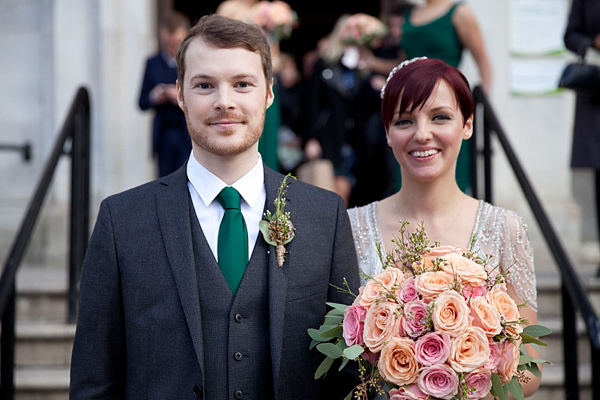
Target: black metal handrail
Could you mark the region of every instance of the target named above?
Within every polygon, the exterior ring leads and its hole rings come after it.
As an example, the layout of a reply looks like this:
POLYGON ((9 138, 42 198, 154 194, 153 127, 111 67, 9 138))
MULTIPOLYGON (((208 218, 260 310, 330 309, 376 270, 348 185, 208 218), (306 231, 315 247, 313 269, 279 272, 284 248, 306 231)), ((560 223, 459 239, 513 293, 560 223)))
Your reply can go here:
MULTIPOLYGON (((566 399, 573 400, 579 399, 579 384, 577 354, 576 310, 580 313, 586 327, 591 349, 592 371, 592 394, 594 399, 600 399, 600 369, 600 321, 578 276, 565 250, 524 171, 487 97, 481 87, 477 86, 473 91, 475 103, 483 105, 483 125, 485 165, 485 200, 492 203, 491 166, 491 133, 495 132, 509 162, 534 215, 549 248, 559 269, 562 280, 563 347, 564 355, 565 389, 566 399)), ((478 138, 476 131, 472 139, 476 142, 478 138)))
POLYGON ((31 159, 31 145, 28 141, 21 145, 5 143, 0 143, 0 151, 16 151, 21 153, 22 158, 26 161, 30 161, 31 159))
POLYGON ((0 400, 10 400, 14 399, 14 354, 15 332, 15 277, 27 247, 60 158, 65 154, 71 156, 71 190, 69 280, 69 304, 68 321, 74 323, 77 303, 77 282, 83 261, 83 256, 87 247, 89 232, 90 120, 90 107, 88 91, 81 86, 76 94, 55 144, 13 243, 0 278, 0 313, 2 320, 0 347, 0 400), (70 141, 70 148, 65 152, 65 147, 70 141))

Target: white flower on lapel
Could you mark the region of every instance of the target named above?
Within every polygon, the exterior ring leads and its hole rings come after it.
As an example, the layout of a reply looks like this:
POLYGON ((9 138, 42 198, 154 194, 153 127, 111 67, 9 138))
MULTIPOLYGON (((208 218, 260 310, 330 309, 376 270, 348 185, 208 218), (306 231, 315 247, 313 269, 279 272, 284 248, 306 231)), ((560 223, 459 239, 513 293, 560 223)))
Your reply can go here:
POLYGON ((276 253, 278 266, 283 267, 285 251, 285 245, 291 241, 295 235, 295 229, 290 218, 290 213, 284 211, 286 203, 284 195, 287 190, 288 185, 286 181, 288 178, 297 179, 293 175, 289 174, 284 177, 280 185, 276 199, 274 200, 275 210, 273 215, 268 209, 265 214, 266 219, 260 221, 259 226, 264 238, 267 243, 276 247, 276 253))

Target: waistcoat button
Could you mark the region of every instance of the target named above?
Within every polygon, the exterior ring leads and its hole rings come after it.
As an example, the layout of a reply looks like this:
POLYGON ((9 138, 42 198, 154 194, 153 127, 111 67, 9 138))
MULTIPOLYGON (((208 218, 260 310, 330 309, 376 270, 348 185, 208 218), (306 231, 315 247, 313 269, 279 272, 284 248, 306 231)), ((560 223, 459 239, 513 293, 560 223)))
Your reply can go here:
POLYGON ((243 319, 242 315, 238 313, 236 315, 235 313, 234 319, 236 322, 241 323, 243 319))
POLYGON ((194 388, 194 394, 196 398, 202 398, 203 396, 203 390, 201 386, 197 385, 195 385, 194 388))
POLYGON ((236 399, 242 399, 243 397, 243 392, 240 390, 236 390, 238 391, 235 391, 234 395, 236 399))
POLYGON ((238 352, 234 353, 234 359, 237 361, 241 361, 243 358, 243 356, 241 352, 238 352))

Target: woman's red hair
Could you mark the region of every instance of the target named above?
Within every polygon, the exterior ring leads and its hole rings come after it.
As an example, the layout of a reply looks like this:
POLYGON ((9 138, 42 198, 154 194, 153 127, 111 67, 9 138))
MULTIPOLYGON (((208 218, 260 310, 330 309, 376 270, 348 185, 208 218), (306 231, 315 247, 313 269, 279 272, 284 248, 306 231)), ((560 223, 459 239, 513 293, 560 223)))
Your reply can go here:
POLYGON ((381 116, 386 130, 388 130, 396 107, 400 101, 399 113, 402 114, 410 108, 415 109, 423 106, 441 79, 445 80, 454 92, 458 105, 463 117, 463 124, 473 114, 474 102, 467 79, 459 70, 438 59, 425 59, 412 62, 398 70, 388 82, 384 94, 381 107, 381 116))

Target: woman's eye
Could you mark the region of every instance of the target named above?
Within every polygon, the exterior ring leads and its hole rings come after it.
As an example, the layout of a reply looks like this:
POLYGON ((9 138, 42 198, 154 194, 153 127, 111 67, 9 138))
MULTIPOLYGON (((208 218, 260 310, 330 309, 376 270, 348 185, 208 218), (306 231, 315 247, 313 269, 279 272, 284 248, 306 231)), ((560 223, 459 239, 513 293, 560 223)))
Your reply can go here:
POLYGON ((446 120, 450 120, 451 119, 448 115, 442 114, 438 114, 433 117, 433 120, 442 121, 446 120))
POLYGON ((393 124, 396 126, 405 126, 410 124, 411 122, 410 120, 406 119, 399 119, 393 124))

